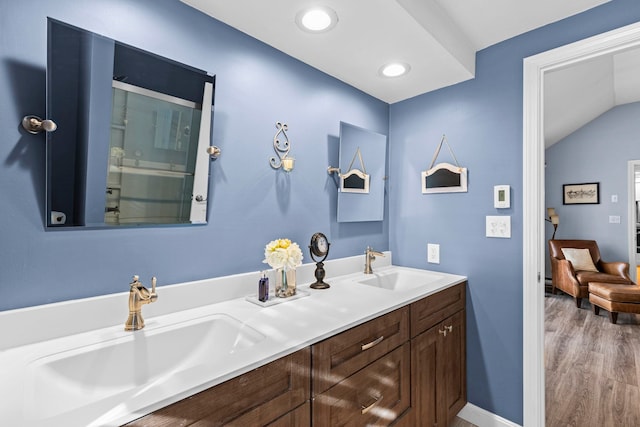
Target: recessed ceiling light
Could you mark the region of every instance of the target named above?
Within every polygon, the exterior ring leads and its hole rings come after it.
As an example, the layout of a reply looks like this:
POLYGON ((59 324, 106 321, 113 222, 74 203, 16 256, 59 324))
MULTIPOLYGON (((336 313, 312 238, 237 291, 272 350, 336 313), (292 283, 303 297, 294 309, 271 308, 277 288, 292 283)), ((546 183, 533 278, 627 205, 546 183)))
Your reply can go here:
POLYGON ((381 67, 379 71, 382 76, 387 77, 399 77, 406 74, 411 70, 409 64, 398 62, 394 62, 385 65, 381 67))
POLYGON ((299 27, 305 31, 315 33, 319 33, 328 31, 337 25, 338 18, 335 11, 325 6, 318 6, 300 11, 296 16, 296 22, 299 27))

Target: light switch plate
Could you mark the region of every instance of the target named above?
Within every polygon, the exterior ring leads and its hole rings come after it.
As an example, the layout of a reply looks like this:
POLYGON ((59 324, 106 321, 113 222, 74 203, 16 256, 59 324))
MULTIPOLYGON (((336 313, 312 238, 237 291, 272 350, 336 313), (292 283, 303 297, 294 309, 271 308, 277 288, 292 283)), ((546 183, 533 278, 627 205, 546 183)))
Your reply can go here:
POLYGON ((511 238, 511 216, 486 216, 486 237, 505 238, 511 238))

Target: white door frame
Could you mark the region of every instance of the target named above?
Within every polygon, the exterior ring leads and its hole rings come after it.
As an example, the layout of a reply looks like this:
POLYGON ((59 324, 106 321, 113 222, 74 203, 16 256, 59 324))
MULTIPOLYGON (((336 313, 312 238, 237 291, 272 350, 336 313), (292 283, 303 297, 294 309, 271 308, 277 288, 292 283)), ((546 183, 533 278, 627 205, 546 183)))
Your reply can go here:
POLYGON ((633 280, 637 282, 637 268, 636 255, 637 250, 636 245, 636 202, 635 179, 635 170, 640 167, 640 160, 628 160, 628 176, 627 180, 628 186, 628 190, 627 194, 628 200, 628 249, 629 253, 630 275, 633 280))
POLYGON ((526 427, 544 427, 545 423, 544 329, 544 247, 545 243, 544 228, 544 125, 543 121, 544 101, 544 76, 547 72, 602 55, 634 47, 640 46, 640 22, 529 57, 524 59, 523 82, 523 420, 526 427))

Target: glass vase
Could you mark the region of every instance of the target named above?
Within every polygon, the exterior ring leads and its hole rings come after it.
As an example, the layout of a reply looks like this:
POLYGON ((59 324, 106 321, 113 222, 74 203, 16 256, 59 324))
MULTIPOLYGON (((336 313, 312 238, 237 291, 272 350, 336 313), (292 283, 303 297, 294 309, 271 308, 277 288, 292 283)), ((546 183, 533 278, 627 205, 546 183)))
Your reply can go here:
POLYGON ((296 270, 292 269, 278 268, 276 271, 276 277, 275 294, 277 297, 284 298, 290 297, 296 294, 296 270))

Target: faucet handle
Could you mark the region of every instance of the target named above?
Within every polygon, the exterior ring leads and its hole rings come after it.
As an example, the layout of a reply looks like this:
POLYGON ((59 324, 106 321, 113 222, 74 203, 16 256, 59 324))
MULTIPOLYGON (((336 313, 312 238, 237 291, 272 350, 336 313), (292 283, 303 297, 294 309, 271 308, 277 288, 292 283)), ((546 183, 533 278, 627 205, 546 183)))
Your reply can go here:
POLYGON ((152 294, 155 294, 156 292, 156 287, 157 279, 154 275, 151 280, 152 286, 152 294))

